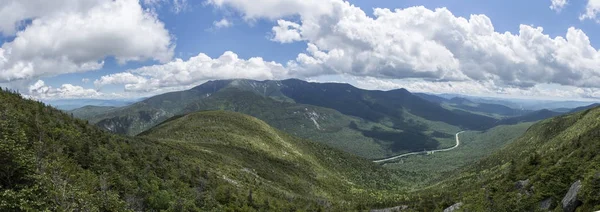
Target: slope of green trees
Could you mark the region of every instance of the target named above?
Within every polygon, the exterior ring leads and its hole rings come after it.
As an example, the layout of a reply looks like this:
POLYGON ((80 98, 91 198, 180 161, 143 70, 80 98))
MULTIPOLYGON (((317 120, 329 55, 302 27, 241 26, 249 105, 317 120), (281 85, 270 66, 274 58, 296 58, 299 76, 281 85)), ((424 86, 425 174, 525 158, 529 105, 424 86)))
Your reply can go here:
POLYGON ((433 185, 423 191, 415 192, 408 203, 418 210, 427 210, 442 209, 458 202, 464 203, 461 209, 468 211, 539 211, 543 202, 548 203, 549 210, 562 211, 562 200, 570 189, 571 185, 580 180, 582 184, 581 190, 575 195, 581 204, 577 211, 591 211, 600 210, 600 139, 600 108, 596 107, 585 111, 549 119, 539 122, 528 129, 525 134, 499 151, 468 167, 458 171, 445 182, 433 185))
POLYGON ((98 211, 288 211, 353 210, 390 205, 404 198, 403 194, 414 174, 387 170, 363 159, 305 140, 295 138, 272 128, 263 122, 251 117, 230 112, 202 112, 174 118, 139 137, 126 137, 107 133, 89 124, 41 103, 21 98, 18 94, 0 90, 0 211, 70 211, 75 210, 98 211))

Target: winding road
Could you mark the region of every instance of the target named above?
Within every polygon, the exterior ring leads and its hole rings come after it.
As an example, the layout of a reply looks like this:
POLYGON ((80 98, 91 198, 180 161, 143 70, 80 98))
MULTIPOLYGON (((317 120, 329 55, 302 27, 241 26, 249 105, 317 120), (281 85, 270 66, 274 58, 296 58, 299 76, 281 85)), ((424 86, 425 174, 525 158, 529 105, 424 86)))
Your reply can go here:
POLYGON ((459 133, 460 134, 466 131, 462 131, 455 134, 456 144, 455 146, 448 148, 436 150, 429 150, 416 152, 412 152, 399 155, 383 159, 375 160, 372 162, 379 163, 380 163, 393 160, 411 155, 426 154, 428 153, 443 152, 452 150, 456 148, 460 145, 459 137, 459 133))

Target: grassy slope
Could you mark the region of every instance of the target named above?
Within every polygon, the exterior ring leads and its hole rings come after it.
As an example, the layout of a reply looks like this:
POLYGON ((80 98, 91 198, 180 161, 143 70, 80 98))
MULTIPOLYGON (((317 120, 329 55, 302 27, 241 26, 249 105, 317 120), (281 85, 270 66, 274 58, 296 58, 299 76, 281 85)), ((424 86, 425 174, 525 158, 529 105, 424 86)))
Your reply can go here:
POLYGON ((552 197, 552 206, 560 210, 560 201, 564 196, 572 183, 578 180, 582 180, 583 184, 582 190, 578 196, 583 203, 580 211, 600 210, 600 168, 600 155, 596 154, 600 151, 600 107, 594 109, 541 121, 529 128, 525 134, 504 148, 461 172, 457 179, 447 181, 415 195, 430 197, 411 203, 421 210, 437 208, 441 209, 457 202, 465 203, 464 209, 474 211, 492 210, 497 211, 526 211, 538 209, 541 201, 552 197), (530 184, 525 189, 532 195, 527 195, 524 191, 515 189, 516 181, 530 179, 530 184))
POLYGON ((207 111, 187 115, 166 122, 140 135, 147 138, 155 138, 165 143, 182 142, 209 154, 212 158, 209 164, 221 164, 220 173, 232 178, 247 171, 256 186, 263 185, 280 190, 286 190, 290 183, 293 188, 303 189, 296 192, 297 197, 319 195, 325 199, 342 199, 357 202, 370 192, 401 191, 400 187, 407 187, 409 174, 387 170, 365 160, 310 141, 292 137, 271 127, 264 122, 250 116, 224 111, 207 111))
POLYGON ((138 210, 212 210, 221 211, 231 209, 250 211, 257 210, 316 210, 320 208, 353 209, 366 205, 380 205, 395 199, 408 179, 405 173, 386 170, 362 159, 308 141, 295 138, 271 128, 263 122, 244 115, 222 112, 206 112, 192 114, 164 124, 140 137, 126 137, 109 134, 57 110, 37 102, 22 99, 18 95, 0 91, 0 198, 0 211, 21 210, 97 210, 120 211, 127 209, 138 210))

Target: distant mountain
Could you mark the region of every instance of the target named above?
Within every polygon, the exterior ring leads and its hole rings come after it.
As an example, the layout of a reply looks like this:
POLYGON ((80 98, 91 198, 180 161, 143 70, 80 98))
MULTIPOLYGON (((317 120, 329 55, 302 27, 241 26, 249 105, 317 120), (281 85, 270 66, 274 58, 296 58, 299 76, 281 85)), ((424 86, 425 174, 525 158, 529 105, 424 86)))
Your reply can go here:
POLYGON ((438 148, 441 144, 452 145, 451 135, 461 129, 484 129, 494 124, 497 120, 492 118, 463 111, 454 112, 420 98, 403 89, 388 91, 371 91, 359 89, 347 84, 325 83, 312 83, 293 79, 278 81, 228 80, 211 81, 186 91, 168 93, 149 98, 143 101, 102 114, 87 119, 103 128, 116 133, 134 135, 144 131, 173 116, 206 110, 226 110, 240 112, 257 117, 277 128, 298 136, 311 139, 367 158, 379 158, 409 151, 438 148))
POLYGON ((596 103, 592 104, 585 106, 574 108, 569 111, 569 112, 574 113, 574 112, 578 112, 586 110, 600 106, 600 103, 596 103))
MULTIPOLYGON (((423 191, 417 191, 406 203, 415 211, 440 211, 460 202, 460 210, 469 211, 595 211, 600 208, 600 159, 600 108, 596 107, 591 109, 552 118, 538 122, 528 129, 526 133, 500 150, 479 162, 447 176, 448 180, 423 191), (415 201, 418 199, 428 199, 424 201, 415 201), (423 198, 425 196, 433 197, 431 199, 423 198)), ((545 111, 540 113, 549 113, 545 111)))
POLYGON ((90 105, 71 110, 65 111, 66 113, 71 114, 75 117, 77 118, 84 119, 88 119, 98 115, 107 113, 108 112, 117 108, 118 107, 108 106, 93 106, 90 105))
POLYGON ((545 100, 530 98, 531 99, 515 98, 487 97, 467 96, 465 95, 449 94, 441 94, 438 96, 449 99, 456 97, 464 98, 477 103, 481 103, 496 104, 503 105, 511 108, 531 111, 547 109, 552 110, 564 108, 574 108, 588 105, 599 101, 595 101, 587 100, 589 101, 565 100, 545 100))
POLYGON ((413 174, 385 169, 371 162, 320 144, 294 137, 273 128, 258 119, 237 113, 219 111, 194 113, 178 117, 174 117, 137 137, 115 135, 101 130, 78 119, 74 119, 68 114, 38 102, 23 99, 17 94, 0 91, 0 200, 0 211, 280 211, 357 211, 389 204, 411 188, 410 180, 413 174))
POLYGON ((289 97, 300 103, 320 106, 335 109, 345 114, 359 117, 373 121, 379 121, 389 117, 400 129, 403 123, 403 109, 407 112, 430 121, 438 121, 457 126, 469 129, 483 129, 491 126, 495 120, 491 118, 479 115, 467 113, 456 113, 443 108, 437 104, 433 104, 414 95, 404 89, 393 90, 389 91, 372 91, 359 89, 348 84, 324 83, 311 83, 299 80, 286 80, 281 82, 286 86, 281 89, 284 94, 289 97))
POLYGON ((58 99, 54 100, 45 100, 42 101, 56 108, 63 110, 72 110, 86 106, 99 106, 116 107, 120 107, 128 105, 140 101, 135 99, 129 100, 113 100, 91 99, 58 99))
POLYGON ((469 111, 474 112, 478 112, 486 114, 497 114, 497 115, 510 117, 511 116, 519 116, 527 113, 531 111, 528 111, 519 109, 515 109, 504 105, 498 104, 482 103, 478 103, 465 98, 456 97, 449 100, 450 106, 469 111))
POLYGON ((453 97, 449 99, 434 95, 420 93, 415 95, 428 101, 439 104, 444 107, 451 110, 459 110, 481 114, 496 118, 510 117, 523 115, 532 111, 525 110, 512 108, 501 104, 489 103, 477 102, 468 98, 462 97, 453 97))
POLYGON ((504 119, 499 121, 498 124, 501 125, 510 125, 525 122, 531 122, 545 119, 557 116, 562 114, 564 113, 552 111, 551 110, 543 109, 544 110, 535 111, 521 116, 504 119))
POLYGON ((430 101, 430 102, 439 103, 439 104, 444 103, 449 101, 449 99, 435 95, 431 94, 421 93, 415 93, 413 94, 423 99, 430 101))

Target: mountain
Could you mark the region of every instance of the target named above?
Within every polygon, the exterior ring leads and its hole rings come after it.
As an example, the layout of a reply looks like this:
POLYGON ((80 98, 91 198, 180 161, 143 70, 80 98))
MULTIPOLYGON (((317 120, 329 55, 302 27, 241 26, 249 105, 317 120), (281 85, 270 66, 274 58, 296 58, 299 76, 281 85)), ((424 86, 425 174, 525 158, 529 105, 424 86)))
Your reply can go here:
POLYGON ((113 135, 42 103, 23 99, 17 94, 0 91, 0 178, 0 211, 158 211, 162 210, 175 211, 309 211, 327 210, 346 211, 388 205, 409 189, 412 174, 384 169, 371 162, 311 141, 296 138, 273 128, 258 119, 237 113, 220 111, 208 111, 174 117, 136 137, 113 135))
POLYGON ((388 119, 400 128, 404 124, 402 111, 405 111, 416 116, 432 121, 438 121, 457 126, 470 129, 481 129, 491 126, 495 120, 491 118, 479 115, 467 113, 456 113, 445 109, 438 105, 422 99, 412 94, 404 89, 385 91, 375 91, 359 89, 348 84, 326 83, 311 83, 299 80, 292 79, 282 81, 286 86, 281 89, 284 94, 289 97, 300 103, 315 105, 335 109, 345 114, 359 117, 373 121, 380 121, 383 119, 388 119))
POLYGON ((139 99, 123 100, 113 100, 91 99, 57 99, 55 100, 44 100, 45 103, 53 106, 56 108, 63 110, 72 110, 83 107, 88 106, 97 106, 116 107, 120 107, 129 105, 135 102, 139 101, 139 99))
POLYGON ((440 94, 436 95, 443 98, 450 99, 457 97, 467 99, 474 102, 479 103, 493 104, 502 105, 512 108, 531 111, 547 109, 550 110, 562 110, 558 112, 568 112, 561 109, 568 108, 573 108, 586 106, 598 101, 596 100, 549 100, 530 98, 513 98, 491 97, 483 97, 471 96, 455 94, 440 94))
POLYGON ((500 104, 480 103, 474 102, 468 99, 456 97, 449 100, 450 106, 465 110, 467 111, 478 112, 486 114, 497 114, 503 116, 517 116, 522 115, 530 111, 527 111, 518 109, 514 109, 500 104))
POLYGON ((600 106, 600 103, 593 103, 595 104, 586 105, 588 106, 583 106, 571 109, 569 112, 573 113, 586 110, 600 106))
POLYGON ((427 149, 436 149, 440 147, 453 145, 452 134, 463 128, 482 129, 495 123, 495 119, 462 111, 453 112, 415 96, 403 89, 388 91, 371 91, 359 89, 347 84, 323 83, 310 83, 293 79, 280 81, 229 80, 211 81, 189 90, 158 95, 137 103, 88 118, 93 123, 107 130, 121 134, 135 135, 154 126, 170 117, 205 110, 226 110, 244 113, 258 118, 279 129, 294 135, 324 143, 330 146, 368 158, 381 158, 404 152, 427 149))
POLYGON ((420 197, 427 196, 432 198, 420 198, 422 201, 406 201, 416 210, 423 211, 436 209, 440 210, 460 202, 461 211, 566 211, 595 211, 600 209, 600 160, 600 123, 600 108, 593 108, 584 111, 552 118, 538 122, 528 129, 526 133, 500 150, 480 161, 463 169, 458 171, 453 175, 448 175, 449 180, 415 193, 411 199, 415 200, 420 197))
POLYGON ((496 118, 501 118, 519 116, 531 112, 527 110, 517 109, 501 104, 490 103, 480 102, 463 97, 453 97, 449 99, 444 98, 439 96, 428 94, 418 93, 414 95, 429 101, 435 103, 439 104, 445 108, 452 110, 460 110, 469 112, 488 116, 496 118))
POLYGON ((66 113, 71 114, 75 117, 83 119, 88 119, 93 117, 96 116, 107 113, 112 110, 116 109, 118 107, 108 106, 96 106, 88 105, 86 106, 66 111, 66 113))
POLYGON ((149 129, 159 123, 178 114, 191 103, 197 102, 209 96, 227 85, 228 83, 224 81, 216 81, 209 84, 204 84, 189 90, 167 93, 155 96, 133 104, 116 110, 112 110, 106 113, 92 116, 88 120, 109 131, 121 134, 135 135, 149 129))
POLYGON ((521 116, 504 119, 499 121, 499 125, 509 125, 521 123, 526 122, 531 122, 545 119, 557 116, 562 114, 564 113, 552 111, 550 110, 544 109, 542 110, 536 111, 525 114, 521 116))
POLYGON ((436 95, 423 93, 412 93, 415 95, 423 99, 431 102, 440 104, 448 101, 450 100, 436 95))

